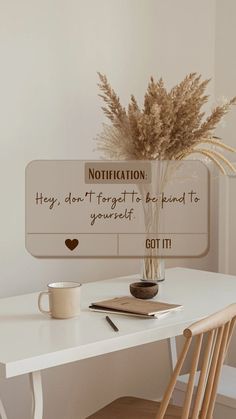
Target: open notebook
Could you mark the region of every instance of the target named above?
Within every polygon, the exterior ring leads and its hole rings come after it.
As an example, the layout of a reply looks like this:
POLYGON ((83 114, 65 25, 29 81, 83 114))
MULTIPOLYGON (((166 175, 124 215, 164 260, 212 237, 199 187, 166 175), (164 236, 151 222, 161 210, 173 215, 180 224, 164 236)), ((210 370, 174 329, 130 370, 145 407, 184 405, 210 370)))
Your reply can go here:
POLYGON ((158 318, 163 316, 169 313, 183 308, 183 306, 181 305, 165 303, 165 302, 143 300, 132 297, 118 297, 116 298, 110 299, 93 303, 89 307, 91 310, 103 312, 107 312, 117 314, 132 315, 142 317, 154 318, 158 318))

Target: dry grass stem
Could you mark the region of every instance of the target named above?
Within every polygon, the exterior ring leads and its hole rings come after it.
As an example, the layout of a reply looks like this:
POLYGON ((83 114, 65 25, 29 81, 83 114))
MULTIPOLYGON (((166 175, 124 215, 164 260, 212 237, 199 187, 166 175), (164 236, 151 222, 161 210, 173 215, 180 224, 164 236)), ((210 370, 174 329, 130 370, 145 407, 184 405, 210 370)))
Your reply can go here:
POLYGON ((214 156, 211 152, 204 149, 194 149, 187 155, 190 155, 194 153, 198 153, 208 157, 211 160, 215 163, 223 174, 226 175, 226 171, 223 166, 214 156))
POLYGON ((214 137, 213 138, 203 139, 198 142, 201 143, 207 143, 218 146, 219 147, 223 148, 228 151, 236 153, 236 149, 228 145, 223 143, 223 142, 219 140, 214 137))

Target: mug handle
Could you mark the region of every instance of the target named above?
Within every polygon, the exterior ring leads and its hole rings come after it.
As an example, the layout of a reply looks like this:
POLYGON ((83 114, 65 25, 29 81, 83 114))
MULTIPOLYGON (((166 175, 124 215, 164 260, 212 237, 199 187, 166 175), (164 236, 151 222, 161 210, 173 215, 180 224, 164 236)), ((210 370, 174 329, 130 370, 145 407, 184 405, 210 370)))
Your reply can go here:
POLYGON ((42 299, 43 296, 45 295, 49 295, 49 292, 47 291, 43 292, 40 292, 40 293, 38 297, 38 307, 40 311, 44 314, 51 315, 51 311, 49 310, 44 310, 41 305, 42 299))

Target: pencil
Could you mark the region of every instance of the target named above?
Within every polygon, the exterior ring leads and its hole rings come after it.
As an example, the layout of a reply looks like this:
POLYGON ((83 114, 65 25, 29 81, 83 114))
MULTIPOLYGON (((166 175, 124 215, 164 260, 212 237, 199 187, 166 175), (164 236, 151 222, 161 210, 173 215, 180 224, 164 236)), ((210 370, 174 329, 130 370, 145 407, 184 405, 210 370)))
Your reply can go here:
POLYGON ((112 328, 112 329, 117 332, 120 330, 118 328, 113 322, 110 318, 111 317, 107 316, 105 318, 106 320, 112 328))

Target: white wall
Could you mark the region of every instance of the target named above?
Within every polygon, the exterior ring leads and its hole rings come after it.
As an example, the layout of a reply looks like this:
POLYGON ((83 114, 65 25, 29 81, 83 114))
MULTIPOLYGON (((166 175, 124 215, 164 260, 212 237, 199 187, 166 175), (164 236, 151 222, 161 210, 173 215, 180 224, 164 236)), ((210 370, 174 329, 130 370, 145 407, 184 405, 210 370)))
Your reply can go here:
MULTIPOLYGON (((235 75, 236 59, 235 41, 236 37, 235 14, 236 16, 236 2, 233 0, 225 0, 227 1, 216 0, 216 9, 215 54, 215 89, 216 97, 221 98, 226 98, 228 99, 236 95, 236 79, 235 75)), ((226 117, 224 122, 218 130, 218 135, 225 139, 227 143, 236 148, 235 124, 236 120, 236 111, 232 112, 226 117)), ((228 155, 233 157, 235 161, 235 155, 228 155)))
MULTIPOLYGON (((216 44, 215 65, 216 70, 215 75, 215 85, 216 95, 219 97, 225 97, 229 98, 236 95, 236 52, 235 48, 236 30, 235 22, 236 8, 236 2, 233 0, 228 0, 224 2, 216 0, 216 37, 215 46, 216 44)), ((220 197, 226 200, 221 202, 222 214, 227 214, 226 219, 223 215, 219 220, 222 234, 221 238, 222 240, 219 244, 219 250, 221 258, 221 272, 226 265, 228 273, 236 275, 235 245, 236 247, 235 224, 236 194, 236 179, 231 178, 228 182, 228 195, 225 194, 226 185, 225 181, 221 183, 222 188, 220 197), (224 256, 225 251, 224 244, 224 238, 229 240, 226 244, 228 252, 226 259, 224 256), (228 228, 228 237, 226 238, 226 231, 228 228)), ((236 148, 236 137, 235 133, 236 119, 236 110, 226 117, 225 122, 218 131, 218 135, 225 139, 227 143, 236 148)), ((236 346, 236 334, 235 332, 230 347, 228 360, 230 364, 236 366, 235 348, 236 346)), ((229 153, 229 157, 232 161, 236 162, 235 154, 229 153)))
MULTIPOLYGON (((63 260, 38 260, 31 257, 24 248, 24 168, 31 159, 96 158, 93 139, 100 129, 103 119, 97 94, 97 70, 106 73, 123 102, 127 103, 130 94, 134 92, 141 101, 149 75, 163 76, 169 86, 179 81, 190 71, 200 72, 205 77, 214 77, 214 38, 215 4, 214 0, 123 0, 40 0, 0 0, 0 37, 1 75, 0 79, 1 197, 1 236, 0 295, 5 296, 40 290, 50 281, 71 279, 85 282, 133 272, 139 270, 139 263, 131 261, 63 260)), ((46 417, 61 419, 72 419, 76 408, 80 407, 80 418, 84 418, 90 408, 126 390, 135 393, 142 379, 135 377, 141 363, 142 352, 137 349, 94 360, 88 360, 76 366, 51 370, 44 374, 46 393, 46 417), (71 404, 67 397, 71 391, 71 404), (105 382, 108 388, 105 396, 105 382)), ((27 393, 28 386, 26 377, 1 382, 1 389, 12 419, 28 419, 27 393), (11 403, 13 393, 15 402, 11 403)), ((146 346, 146 360, 156 360, 161 372, 155 385, 152 380, 143 380, 145 395, 152 397, 154 387, 159 393, 167 377, 166 343, 146 346)), ((205 260, 189 261, 192 265, 215 269, 214 246, 212 252, 205 260)), ((150 361, 144 363, 146 374, 151 373, 150 361)), ((214 80, 208 92, 214 93, 214 80)))

